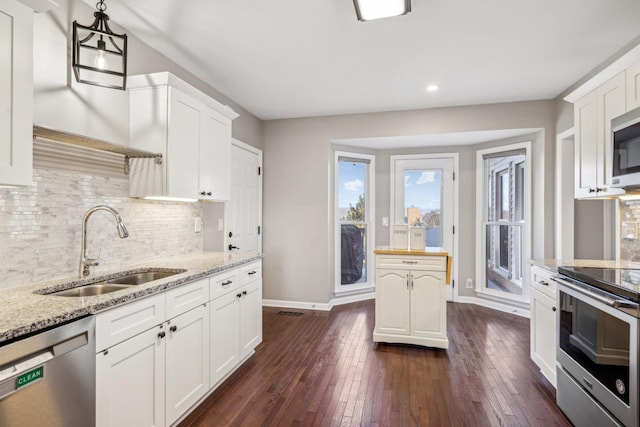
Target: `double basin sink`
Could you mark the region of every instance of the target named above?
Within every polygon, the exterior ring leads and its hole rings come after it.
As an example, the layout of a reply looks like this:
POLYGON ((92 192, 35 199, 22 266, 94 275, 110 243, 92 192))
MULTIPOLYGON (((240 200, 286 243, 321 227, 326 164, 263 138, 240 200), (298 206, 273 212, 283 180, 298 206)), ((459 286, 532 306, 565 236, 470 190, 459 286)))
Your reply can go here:
POLYGON ((87 297, 100 295, 132 287, 156 280, 162 279, 187 271, 183 269, 172 270, 162 269, 146 269, 140 272, 117 275, 109 279, 91 283, 72 288, 54 292, 46 293, 48 295, 68 297, 87 297))

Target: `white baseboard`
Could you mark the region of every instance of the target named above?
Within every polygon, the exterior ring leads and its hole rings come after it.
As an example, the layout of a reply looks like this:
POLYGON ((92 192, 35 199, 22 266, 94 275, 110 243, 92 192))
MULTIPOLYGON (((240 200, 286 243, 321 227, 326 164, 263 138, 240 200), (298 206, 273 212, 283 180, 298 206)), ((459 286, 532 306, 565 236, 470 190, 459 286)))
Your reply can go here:
POLYGON ((281 300, 277 300, 263 299, 262 305, 268 307, 276 307, 298 309, 303 309, 325 311, 330 311, 332 307, 330 303, 322 303, 304 302, 281 300))
POLYGON ((467 303, 474 304, 485 307, 500 311, 517 315, 526 318, 530 318, 530 310, 522 308, 518 308, 505 304, 495 301, 474 297, 463 296, 459 296, 455 303, 467 303))
POLYGON ((320 303, 306 302, 282 300, 263 299, 262 305, 268 307, 276 307, 298 309, 302 309, 324 311, 330 311, 335 306, 356 302, 374 299, 375 294, 373 291, 365 293, 334 298, 327 303, 320 303))

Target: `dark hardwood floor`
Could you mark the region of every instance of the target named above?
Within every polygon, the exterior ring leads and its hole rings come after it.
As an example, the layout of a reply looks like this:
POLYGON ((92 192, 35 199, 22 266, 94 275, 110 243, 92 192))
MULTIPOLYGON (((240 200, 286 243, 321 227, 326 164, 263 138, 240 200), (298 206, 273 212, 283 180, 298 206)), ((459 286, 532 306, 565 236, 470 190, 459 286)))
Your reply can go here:
POLYGON ((448 334, 451 348, 442 350, 405 345, 376 344, 372 342, 374 319, 374 301, 368 301, 335 307, 330 313, 296 310, 305 313, 298 317, 278 314, 279 308, 263 308, 263 343, 257 347, 256 353, 226 381, 182 423, 181 427, 220 426, 501 426, 532 426, 571 425, 555 404, 555 391, 529 358, 529 319, 469 304, 448 304, 448 334))

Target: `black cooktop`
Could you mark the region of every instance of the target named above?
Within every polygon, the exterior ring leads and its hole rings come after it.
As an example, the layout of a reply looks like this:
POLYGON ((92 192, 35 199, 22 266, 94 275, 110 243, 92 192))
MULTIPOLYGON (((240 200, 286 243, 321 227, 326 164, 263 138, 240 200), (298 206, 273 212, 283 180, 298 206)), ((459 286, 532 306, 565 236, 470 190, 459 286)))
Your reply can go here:
POLYGON ((557 269, 559 273, 592 286, 614 294, 620 297, 628 299, 636 302, 640 302, 640 269, 611 268, 581 267, 569 267, 562 266, 557 269))

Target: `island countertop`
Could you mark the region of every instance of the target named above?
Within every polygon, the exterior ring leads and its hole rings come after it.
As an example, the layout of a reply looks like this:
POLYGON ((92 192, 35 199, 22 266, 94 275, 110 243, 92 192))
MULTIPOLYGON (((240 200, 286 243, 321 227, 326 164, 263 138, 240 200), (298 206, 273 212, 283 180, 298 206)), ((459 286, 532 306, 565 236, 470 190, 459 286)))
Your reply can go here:
POLYGON ((374 254, 379 255, 393 255, 416 256, 440 256, 447 257, 447 262, 446 283, 451 285, 452 263, 452 258, 444 248, 440 247, 426 247, 422 250, 408 249, 397 249, 390 246, 377 246, 374 250, 374 254))
POLYGON ((190 254, 164 258, 140 264, 135 264, 122 268, 81 279, 74 277, 63 278, 21 286, 0 291, 0 346, 11 340, 114 307, 118 305, 149 296, 262 258, 262 254, 227 254, 220 252, 199 252, 190 254), (136 273, 146 268, 169 269, 183 269, 187 271, 169 277, 105 294, 87 297, 64 297, 42 294, 48 292, 72 288, 96 281, 107 280, 116 273, 136 273))

